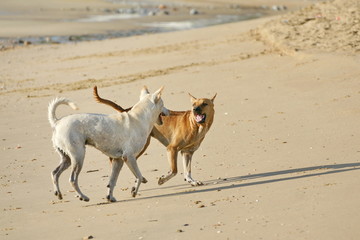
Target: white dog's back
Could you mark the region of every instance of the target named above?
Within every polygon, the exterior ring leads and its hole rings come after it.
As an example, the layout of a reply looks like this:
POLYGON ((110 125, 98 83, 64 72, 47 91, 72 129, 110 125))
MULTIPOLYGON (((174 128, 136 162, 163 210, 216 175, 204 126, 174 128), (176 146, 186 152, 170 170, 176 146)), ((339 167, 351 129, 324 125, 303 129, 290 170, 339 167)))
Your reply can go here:
POLYGON ((71 141, 71 148, 75 145, 78 147, 85 145, 90 145, 96 148, 108 156, 114 158, 122 157, 124 149, 131 149, 135 151, 134 154, 141 150, 141 148, 145 143, 146 139, 139 137, 147 133, 137 126, 138 121, 133 119, 131 115, 125 113, 109 115, 99 114, 93 114, 87 113, 85 114, 75 114, 66 116, 56 123, 56 127, 53 137, 53 141, 55 146, 65 152, 69 152, 67 148, 70 146, 68 141, 71 141), (128 148, 127 143, 131 143, 132 144, 131 148, 128 148))

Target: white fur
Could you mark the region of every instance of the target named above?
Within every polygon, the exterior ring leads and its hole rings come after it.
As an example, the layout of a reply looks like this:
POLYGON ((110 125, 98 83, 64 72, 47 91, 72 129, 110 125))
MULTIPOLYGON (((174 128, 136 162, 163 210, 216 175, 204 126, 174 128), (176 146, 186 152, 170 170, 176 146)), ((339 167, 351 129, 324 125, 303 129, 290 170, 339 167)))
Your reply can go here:
POLYGON ((116 184, 117 178, 124 162, 126 163, 137 179, 136 183, 132 190, 132 194, 135 198, 141 182, 146 182, 139 169, 136 162, 136 157, 143 148, 150 133, 161 112, 168 114, 167 110, 163 105, 161 98, 161 94, 162 88, 157 91, 153 94, 149 94, 148 90, 145 88, 141 91, 140 100, 129 112, 118 113, 110 115, 98 114, 76 114, 57 119, 55 115, 56 108, 61 104, 66 104, 76 109, 76 104, 65 98, 56 98, 49 104, 48 113, 49 122, 53 129, 53 135, 52 139, 54 147, 60 155, 61 159, 60 164, 52 173, 55 195, 62 200, 62 196, 59 187, 58 180, 61 173, 71 165, 72 169, 70 181, 81 200, 89 201, 89 198, 82 193, 78 185, 78 177, 82 167, 85 154, 85 145, 90 145, 96 148, 112 159, 112 171, 109 183, 108 200, 112 201, 116 201, 113 195, 113 190, 116 184))

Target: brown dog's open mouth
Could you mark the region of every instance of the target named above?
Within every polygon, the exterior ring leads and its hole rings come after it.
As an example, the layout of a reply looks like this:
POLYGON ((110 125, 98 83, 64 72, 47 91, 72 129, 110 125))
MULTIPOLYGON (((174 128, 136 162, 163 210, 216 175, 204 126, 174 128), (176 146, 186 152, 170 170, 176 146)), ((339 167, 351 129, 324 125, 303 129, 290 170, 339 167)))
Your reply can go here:
POLYGON ((197 123, 204 123, 206 119, 206 115, 204 114, 195 114, 195 119, 197 123))

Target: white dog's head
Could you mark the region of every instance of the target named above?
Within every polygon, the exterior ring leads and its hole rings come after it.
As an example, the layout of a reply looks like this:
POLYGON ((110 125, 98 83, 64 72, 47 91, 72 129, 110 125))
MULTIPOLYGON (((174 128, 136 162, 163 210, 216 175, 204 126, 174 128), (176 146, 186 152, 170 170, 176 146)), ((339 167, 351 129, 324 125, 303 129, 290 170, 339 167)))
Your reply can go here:
POLYGON ((161 98, 162 90, 163 92, 164 87, 162 87, 152 94, 149 91, 146 86, 144 86, 140 94, 140 100, 143 100, 144 98, 148 98, 153 104, 154 107, 158 113, 159 116, 156 123, 160 125, 162 125, 163 121, 162 123, 161 115, 169 116, 169 111, 168 109, 164 107, 164 104, 161 98))

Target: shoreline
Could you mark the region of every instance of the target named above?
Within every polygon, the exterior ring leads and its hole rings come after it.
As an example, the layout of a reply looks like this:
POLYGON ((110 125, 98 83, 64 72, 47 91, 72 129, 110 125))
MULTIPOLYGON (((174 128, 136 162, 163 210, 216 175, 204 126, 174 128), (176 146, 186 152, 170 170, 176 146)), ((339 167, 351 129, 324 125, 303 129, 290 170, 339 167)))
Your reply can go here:
POLYGON ((251 6, 236 4, 220 4, 208 5, 202 4, 169 2, 162 4, 153 1, 132 3, 121 1, 106 2, 98 2, 105 6, 91 5, 79 5, 80 0, 73 7, 69 6, 62 8, 56 5, 52 7, 45 7, 40 4, 31 6, 28 10, 12 10, 12 3, 4 2, 3 10, 0 15, 0 48, 4 50, 20 45, 41 44, 56 44, 107 39, 157 33, 192 29, 247 20, 274 15, 287 12, 287 7, 282 5, 255 5, 251 6))

